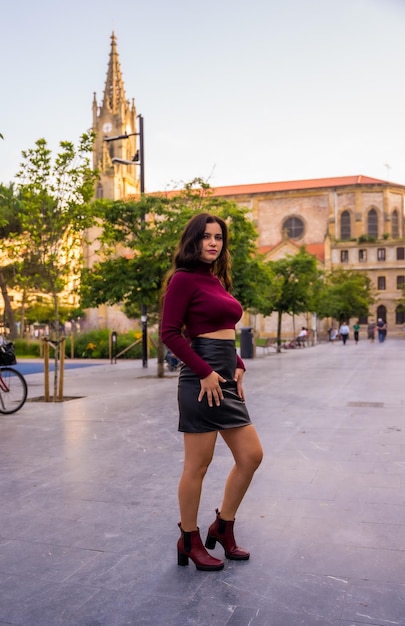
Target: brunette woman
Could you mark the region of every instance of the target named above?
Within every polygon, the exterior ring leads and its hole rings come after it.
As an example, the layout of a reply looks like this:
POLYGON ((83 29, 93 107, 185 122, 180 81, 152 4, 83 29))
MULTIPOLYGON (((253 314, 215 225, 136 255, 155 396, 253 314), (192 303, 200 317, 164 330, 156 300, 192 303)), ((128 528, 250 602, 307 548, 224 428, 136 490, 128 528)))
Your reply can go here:
POLYGON ((184 433, 184 465, 178 491, 181 520, 179 524, 181 534, 177 545, 179 565, 187 565, 190 558, 199 570, 218 570, 223 568, 224 562, 210 555, 205 548, 213 549, 218 541, 224 549, 226 558, 236 560, 248 560, 250 553, 236 544, 233 531, 236 512, 262 459, 262 449, 258 436, 247 411, 242 383, 245 367, 235 349, 235 326, 242 316, 241 304, 231 295, 230 261, 227 225, 221 218, 206 213, 197 214, 189 221, 181 237, 174 259, 174 264, 166 282, 162 323, 162 340, 183 363, 178 384, 179 431, 184 433), (197 519, 203 480, 212 459, 218 432, 234 456, 234 465, 226 481, 221 507, 216 510, 216 519, 209 528, 204 547, 200 537, 197 519))

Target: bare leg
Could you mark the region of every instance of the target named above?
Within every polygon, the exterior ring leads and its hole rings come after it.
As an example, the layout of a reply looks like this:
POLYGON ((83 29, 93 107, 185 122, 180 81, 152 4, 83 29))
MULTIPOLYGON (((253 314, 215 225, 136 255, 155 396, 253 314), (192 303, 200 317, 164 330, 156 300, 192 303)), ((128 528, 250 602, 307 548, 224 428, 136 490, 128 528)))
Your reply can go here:
POLYGON ((185 455, 183 472, 179 483, 178 494, 182 529, 187 532, 191 532, 197 529, 197 519, 202 487, 203 480, 213 456, 217 436, 217 432, 209 432, 207 433, 184 433, 184 449, 185 455))
POLYGON ((263 456, 262 448, 256 431, 253 425, 249 425, 243 427, 228 429, 219 432, 231 451, 235 460, 235 464, 230 473, 226 483, 222 505, 220 510, 221 518, 229 521, 234 520, 237 510, 252 480, 254 473, 259 466, 263 456))

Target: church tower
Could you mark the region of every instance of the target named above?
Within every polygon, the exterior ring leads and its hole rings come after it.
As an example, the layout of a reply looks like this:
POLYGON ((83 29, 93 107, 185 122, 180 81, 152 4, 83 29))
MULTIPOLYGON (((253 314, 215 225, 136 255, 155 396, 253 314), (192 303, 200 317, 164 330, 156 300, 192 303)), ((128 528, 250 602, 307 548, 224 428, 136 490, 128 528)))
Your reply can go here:
MULTIPOLYGON (((130 103, 126 98, 117 49, 117 41, 114 31, 111 37, 111 47, 103 98, 100 106, 98 106, 95 93, 93 100, 93 121, 92 128, 96 135, 93 151, 93 168, 100 172, 96 190, 96 197, 111 200, 118 200, 141 193, 140 168, 137 164, 138 136, 136 110, 134 100, 130 103), (107 141, 110 137, 114 140, 107 141)), ((108 328, 124 332, 134 327, 134 322, 128 319, 118 306, 103 305, 86 310, 86 328, 108 328)), ((100 226, 93 226, 86 234, 86 242, 84 246, 84 261, 87 268, 93 267, 94 263, 101 259, 98 238, 101 232, 100 226)), ((125 250, 117 249, 117 254, 126 254, 125 250)))
POLYGON ((96 134, 93 155, 93 167, 99 171, 100 175, 95 197, 115 200, 140 193, 140 182, 139 169, 136 165, 137 156, 136 111, 134 100, 130 103, 126 97, 117 48, 117 41, 114 31, 111 37, 111 47, 104 92, 102 103, 98 106, 95 92, 93 100, 93 130, 96 134), (120 136, 125 138, 108 141, 106 139, 120 136), (125 164, 119 161, 128 161, 125 164))

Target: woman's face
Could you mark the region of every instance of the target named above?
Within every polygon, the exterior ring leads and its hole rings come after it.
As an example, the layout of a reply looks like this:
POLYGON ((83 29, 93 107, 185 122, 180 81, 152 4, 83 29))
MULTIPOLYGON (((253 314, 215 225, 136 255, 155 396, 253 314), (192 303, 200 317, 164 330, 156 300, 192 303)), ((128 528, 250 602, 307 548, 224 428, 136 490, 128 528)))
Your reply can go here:
POLYGON ((216 222, 206 224, 205 231, 201 241, 201 245, 200 260, 206 263, 213 263, 219 256, 223 247, 223 239, 221 226, 216 222))

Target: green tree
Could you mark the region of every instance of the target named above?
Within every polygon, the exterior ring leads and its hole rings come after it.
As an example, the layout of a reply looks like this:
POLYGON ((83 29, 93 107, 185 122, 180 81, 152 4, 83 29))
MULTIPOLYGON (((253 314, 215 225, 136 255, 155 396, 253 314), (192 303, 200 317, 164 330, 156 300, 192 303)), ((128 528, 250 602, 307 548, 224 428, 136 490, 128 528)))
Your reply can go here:
POLYGON ((17 328, 14 313, 8 291, 8 286, 10 286, 10 281, 13 282, 15 272, 7 257, 9 246, 9 238, 11 233, 21 232, 21 224, 18 216, 20 204, 13 184, 11 184, 7 187, 0 183, 0 247, 2 262, 0 269, 0 289, 2 294, 4 305, 4 323, 8 326, 11 338, 14 339, 17 335, 17 328))
POLYGON ((369 307, 375 301, 370 278, 365 274, 351 270, 344 270, 338 268, 326 275, 323 284, 316 300, 316 307, 315 311, 319 316, 324 318, 329 317, 337 320, 341 322, 345 320, 348 321, 352 318, 366 317, 369 313, 369 307))
POLYGON ((60 142, 60 149, 54 159, 45 139, 39 139, 34 147, 22 152, 23 161, 17 176, 19 180, 18 190, 20 203, 18 217, 21 227, 14 237, 10 236, 9 257, 24 288, 50 294, 53 302, 55 332, 53 337, 55 348, 54 391, 54 401, 57 397, 59 348, 59 301, 62 293, 66 294, 75 277, 79 277, 82 264, 82 253, 83 233, 94 224, 94 217, 91 205, 97 173, 92 170, 90 162, 94 136, 91 132, 82 134, 77 145, 67 141, 60 142))
POLYGON ((295 315, 306 312, 314 311, 315 301, 315 295, 320 276, 316 258, 307 252, 303 245, 295 256, 290 255, 280 260, 268 262, 272 269, 275 277, 277 294, 272 309, 278 313, 277 324, 277 351, 281 352, 281 341, 282 319, 283 314, 295 315))
MULTIPOLYGON (((195 212, 207 211, 220 216, 229 223, 230 237, 230 250, 233 261, 234 294, 245 307, 257 307, 260 303, 257 286, 267 281, 270 275, 261 261, 255 257, 255 244, 257 233, 243 211, 232 202, 213 197, 208 185, 197 179, 186 186, 181 193, 170 195, 143 196, 138 202, 126 202, 122 201, 97 203, 99 214, 102 218, 103 230, 100 241, 106 259, 83 273, 81 293, 83 307, 90 307, 105 304, 121 304, 134 316, 139 315, 141 304, 146 304, 150 313, 158 319, 159 299, 164 279, 171 266, 174 251, 185 225, 195 212)), ((158 347, 158 375, 163 376, 163 345, 158 347)))

